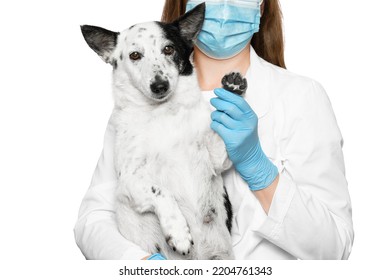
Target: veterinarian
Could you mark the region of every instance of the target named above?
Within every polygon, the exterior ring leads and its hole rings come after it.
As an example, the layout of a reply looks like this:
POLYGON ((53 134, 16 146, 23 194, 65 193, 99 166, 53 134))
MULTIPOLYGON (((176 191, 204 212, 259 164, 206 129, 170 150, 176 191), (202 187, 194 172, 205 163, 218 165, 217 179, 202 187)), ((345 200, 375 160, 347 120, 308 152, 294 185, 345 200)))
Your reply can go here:
MULTIPOLYGON (((224 174, 224 180, 233 208, 232 243, 236 259, 347 259, 350 254, 354 236, 351 213, 351 205, 346 181, 342 149, 343 141, 328 97, 322 86, 317 82, 285 70, 281 13, 278 0, 254 0, 206 1, 206 20, 196 42, 193 56, 200 86, 206 99, 210 101, 213 111, 210 117, 211 126, 223 139, 234 166, 224 174), (221 89, 221 77, 232 71, 239 71, 247 77, 248 89, 243 98, 221 89)), ((116 227, 114 205, 117 182, 113 163, 114 129, 110 121, 105 136, 104 147, 90 186, 82 202, 75 232, 76 242, 87 259, 165 259, 160 254, 151 255, 121 236, 116 227)), ((166 0, 161 21, 170 22, 203 1, 166 0)))

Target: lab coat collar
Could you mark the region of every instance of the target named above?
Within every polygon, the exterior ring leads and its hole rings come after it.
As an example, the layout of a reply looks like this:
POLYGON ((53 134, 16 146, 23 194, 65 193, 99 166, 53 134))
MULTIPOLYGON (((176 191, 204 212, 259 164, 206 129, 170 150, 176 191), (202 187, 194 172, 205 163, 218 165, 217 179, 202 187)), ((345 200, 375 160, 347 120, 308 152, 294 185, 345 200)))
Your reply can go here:
POLYGON ((260 118, 266 115, 269 109, 270 105, 270 95, 269 88, 270 76, 270 72, 268 67, 266 67, 267 62, 258 56, 252 46, 250 46, 250 66, 245 76, 247 80, 248 84, 248 88, 246 93, 245 98, 257 115, 260 118))

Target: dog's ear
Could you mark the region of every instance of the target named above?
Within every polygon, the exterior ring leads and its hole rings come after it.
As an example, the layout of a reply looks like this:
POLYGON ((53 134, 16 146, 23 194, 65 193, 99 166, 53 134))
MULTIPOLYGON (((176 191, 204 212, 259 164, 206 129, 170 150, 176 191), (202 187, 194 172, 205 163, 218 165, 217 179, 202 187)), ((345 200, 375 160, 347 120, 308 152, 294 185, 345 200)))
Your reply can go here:
POLYGON ((206 6, 204 2, 196 6, 191 10, 186 13, 172 23, 179 27, 180 33, 185 39, 192 43, 194 42, 197 36, 201 30, 204 20, 205 16, 205 12, 206 6))
POLYGON ((90 47, 92 49, 107 63, 111 63, 110 57, 117 44, 117 39, 120 32, 113 32, 100 27, 87 25, 82 25, 81 28, 82 33, 87 43, 90 47))

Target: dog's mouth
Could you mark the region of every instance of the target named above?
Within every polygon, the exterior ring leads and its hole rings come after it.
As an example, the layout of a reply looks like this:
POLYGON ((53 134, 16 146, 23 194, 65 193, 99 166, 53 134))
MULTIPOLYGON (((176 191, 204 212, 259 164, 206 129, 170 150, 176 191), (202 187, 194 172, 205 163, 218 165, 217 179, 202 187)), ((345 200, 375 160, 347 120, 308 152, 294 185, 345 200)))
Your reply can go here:
POLYGON ((163 102, 167 101, 170 97, 171 95, 171 91, 166 91, 168 92, 160 93, 152 93, 152 99, 160 103, 163 102))

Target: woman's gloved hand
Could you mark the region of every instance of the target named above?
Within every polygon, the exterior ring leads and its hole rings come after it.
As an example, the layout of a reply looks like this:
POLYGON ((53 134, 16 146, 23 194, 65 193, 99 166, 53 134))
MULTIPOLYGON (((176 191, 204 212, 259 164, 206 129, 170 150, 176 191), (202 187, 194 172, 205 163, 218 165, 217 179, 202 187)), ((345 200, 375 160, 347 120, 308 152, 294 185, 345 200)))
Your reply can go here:
POLYGON ((147 258, 147 260, 167 260, 164 256, 159 253, 156 253, 147 258))
POLYGON ((210 99, 211 105, 217 109, 211 115, 212 122, 211 127, 224 141, 228 155, 236 169, 247 183, 252 191, 263 189, 267 187, 274 181, 278 174, 277 168, 267 157, 262 150, 258 135, 258 117, 246 101, 241 97, 221 88, 214 89, 214 93, 219 97, 210 99))

